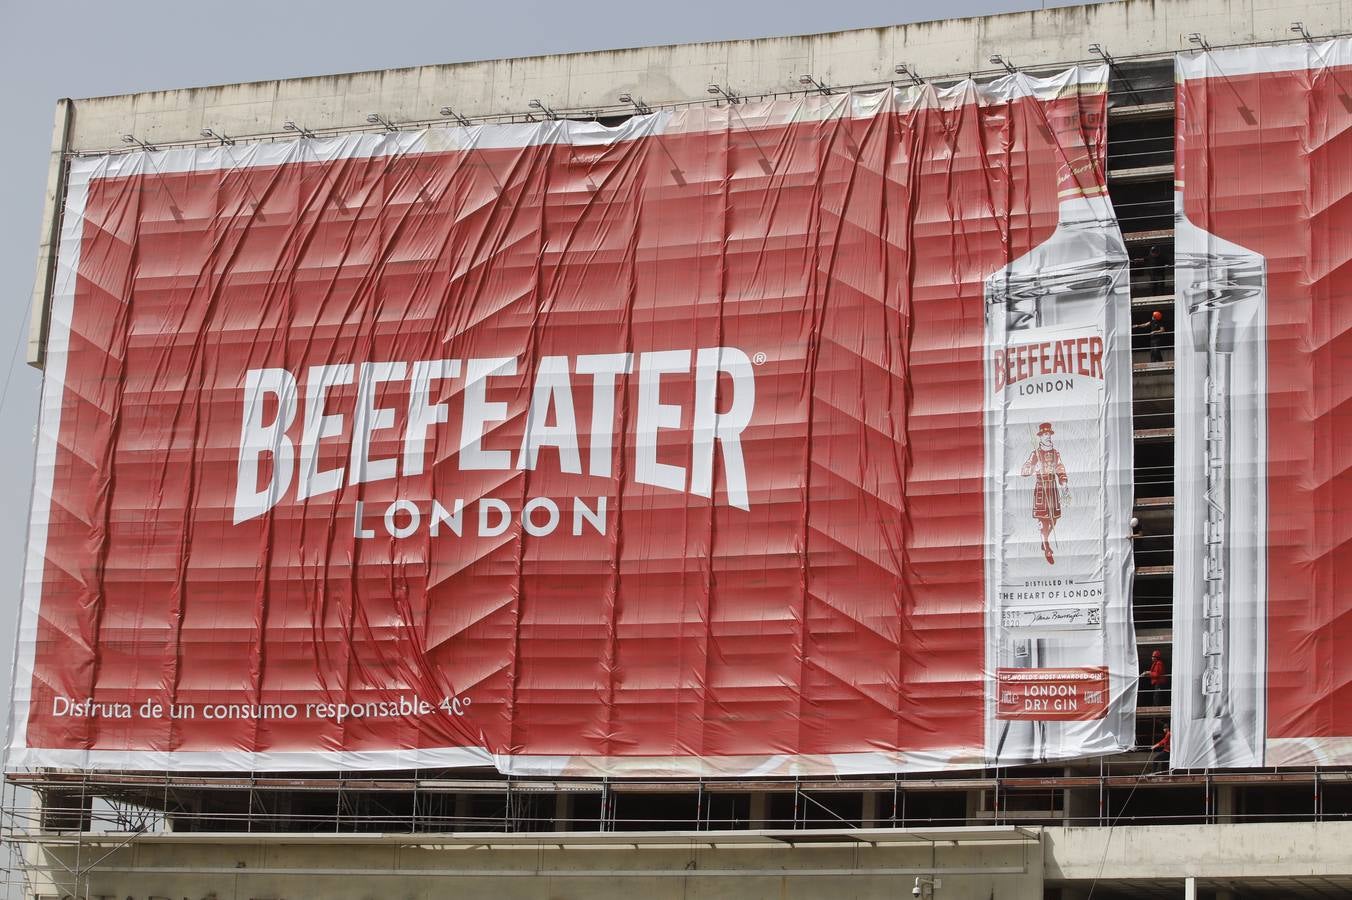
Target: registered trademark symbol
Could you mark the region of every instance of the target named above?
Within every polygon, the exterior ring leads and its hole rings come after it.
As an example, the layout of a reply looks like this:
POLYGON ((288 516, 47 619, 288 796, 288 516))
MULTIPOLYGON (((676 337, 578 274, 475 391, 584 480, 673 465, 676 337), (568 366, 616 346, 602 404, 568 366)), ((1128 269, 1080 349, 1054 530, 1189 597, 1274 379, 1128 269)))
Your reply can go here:
POLYGON ((752 358, 753 365, 761 365, 765 363, 767 359, 765 352, 756 352, 752 358))

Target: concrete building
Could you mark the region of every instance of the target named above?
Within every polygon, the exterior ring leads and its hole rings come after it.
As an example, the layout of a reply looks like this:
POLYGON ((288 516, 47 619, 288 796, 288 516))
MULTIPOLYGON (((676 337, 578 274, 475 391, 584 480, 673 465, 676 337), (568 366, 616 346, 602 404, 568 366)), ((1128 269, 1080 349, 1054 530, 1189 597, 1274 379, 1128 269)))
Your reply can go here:
MULTIPOLYGON (((979 771, 950 776, 816 781, 518 781, 484 771, 395 773, 381 778, 184 777, 39 771, 8 779, 5 835, 20 847, 33 897, 231 898, 499 896, 503 898, 648 897, 895 897, 990 898, 1352 896, 1352 773, 1340 770, 1162 773, 1145 752, 1064 765, 979 771)), ((839 87, 887 83, 914 73, 935 81, 993 74, 993 57, 1036 71, 1092 59, 1091 44, 1114 58, 1109 131, 1109 184, 1134 261, 1133 304, 1143 310, 1171 302, 1172 274, 1156 271, 1149 247, 1172 259, 1173 52, 1194 47, 1193 34, 1214 47, 1291 40, 1294 20, 1318 37, 1352 33, 1352 0, 1123 0, 1104 4, 798 37, 644 48, 468 63, 60 101, 57 107, 28 353, 31 364, 42 366, 65 164, 72 155, 126 151, 125 135, 156 148, 211 143, 203 128, 239 141, 291 140, 300 133, 372 130, 426 125, 459 115, 478 121, 524 117, 534 99, 563 115, 605 118, 633 113, 621 92, 652 106, 713 102, 710 85, 747 97, 798 92, 801 73, 839 87)), ((1172 475, 1138 478, 1136 622, 1142 660, 1172 640, 1172 475)), ((1144 345, 1134 358, 1137 472, 1171 470, 1173 451, 1173 363, 1148 361, 1144 345)), ((1138 709, 1140 745, 1158 739, 1168 707, 1138 709)))
POLYGON ((985 827, 634 832, 575 834, 306 835, 154 834, 129 842, 123 834, 43 844, 46 863, 77 870, 76 849, 99 861, 81 880, 81 898, 251 898, 316 897, 351 900, 379 897, 499 897, 509 900, 561 900, 641 894, 648 898, 845 897, 867 900, 907 896, 918 884, 925 895, 958 900, 1036 900, 1046 897, 1084 898, 1095 885, 1094 896, 1346 896, 1352 889, 1352 868, 1343 824, 1303 822, 1275 828, 1269 825, 1120 826, 1116 829, 1010 825, 985 827))

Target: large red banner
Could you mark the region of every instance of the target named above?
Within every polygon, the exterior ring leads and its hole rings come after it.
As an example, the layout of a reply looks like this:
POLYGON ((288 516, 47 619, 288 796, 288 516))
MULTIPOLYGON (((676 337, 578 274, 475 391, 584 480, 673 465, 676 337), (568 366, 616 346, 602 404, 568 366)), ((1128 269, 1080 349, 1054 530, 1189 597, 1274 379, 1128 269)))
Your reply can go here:
POLYGON ((1000 326, 1000 396, 1048 396, 1018 413, 1019 528, 1030 528, 1029 578, 1057 575, 1083 556, 1118 567, 1074 603, 1051 587, 1004 619, 1021 639, 991 650, 989 467, 991 309, 1016 308, 1017 261, 1064 229, 1074 202, 1090 212, 1062 269, 1117 282, 1120 240, 1103 195, 1104 71, 1075 69, 1058 76, 663 111, 615 127, 558 120, 118 155, 72 161, 51 332, 10 765, 297 769, 493 764, 509 772, 734 774, 922 769, 1080 755, 1130 744, 1133 674, 1125 585, 1129 556, 1104 556, 1104 534, 1126 535, 1121 492, 1131 456, 1068 413, 1042 428, 1059 390, 1080 389, 1090 424, 1126 414, 1117 317, 1008 336, 1000 326), (997 705, 994 651, 1002 671, 1095 671, 1093 703, 1047 716, 997 705), (1047 649, 1075 634, 1074 652, 1047 649), (1081 548, 1066 522, 1093 538, 1081 548))
POLYGON ((1177 243, 1178 401, 1174 731, 1173 764, 1185 767, 1352 764, 1352 600, 1340 588, 1352 569, 1352 419, 1347 410, 1352 350, 1352 39, 1187 54, 1179 57, 1177 243))

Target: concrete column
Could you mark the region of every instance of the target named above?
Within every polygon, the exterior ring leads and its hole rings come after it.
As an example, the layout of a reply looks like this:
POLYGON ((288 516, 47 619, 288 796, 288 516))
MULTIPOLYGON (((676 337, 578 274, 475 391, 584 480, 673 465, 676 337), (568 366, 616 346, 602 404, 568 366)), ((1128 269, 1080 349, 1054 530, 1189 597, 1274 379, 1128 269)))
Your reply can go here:
POLYGON ((1226 824, 1237 822, 1238 808, 1236 788, 1232 786, 1214 786, 1215 796, 1214 806, 1217 824, 1226 824))
POLYGON ((879 794, 875 792, 866 792, 862 795, 861 818, 861 825, 865 828, 874 828, 879 827, 878 815, 879 805, 879 794))
POLYGON ((749 824, 751 829, 763 829, 767 827, 768 813, 768 795, 764 793, 751 793, 750 798, 749 824))
MULTIPOLYGON (((1098 788, 1082 788, 1068 788, 1063 790, 1062 808, 1066 825, 1093 825, 1098 818, 1098 788)), ((1068 768, 1063 771, 1067 777, 1077 774, 1073 769, 1068 768)))
POLYGON ((66 177, 65 154, 70 148, 75 103, 68 99, 61 99, 57 103, 51 150, 35 285, 32 298, 27 360, 30 365, 41 367, 45 361, 45 347, 49 318, 49 304, 55 275, 56 253, 60 238, 60 203, 64 194, 66 177))
POLYGON ((554 821, 554 830, 561 832, 570 831, 573 806, 573 798, 571 794, 558 792, 555 796, 554 821))
POLYGON ((965 812, 967 825, 972 826, 989 825, 994 819, 983 819, 979 813, 985 812, 986 799, 989 799, 993 811, 996 796, 994 791, 988 792, 977 790, 966 791, 966 805, 965 812))
POLYGON ((1185 892, 1184 896, 1185 900, 1197 900, 1197 890, 1196 879, 1193 877, 1187 877, 1185 880, 1185 892))
POLYGON ((456 831, 467 830, 471 830, 471 825, 466 821, 469 817, 471 812, 470 802, 471 798, 469 794, 463 793, 455 794, 454 814, 456 821, 453 827, 456 831))

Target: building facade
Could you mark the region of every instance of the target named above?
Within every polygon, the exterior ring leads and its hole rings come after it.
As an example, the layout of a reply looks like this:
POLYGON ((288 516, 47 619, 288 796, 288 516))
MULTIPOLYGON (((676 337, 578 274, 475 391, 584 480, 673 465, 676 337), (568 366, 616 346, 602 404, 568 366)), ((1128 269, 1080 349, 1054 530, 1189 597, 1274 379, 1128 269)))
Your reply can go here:
MULTIPOLYGON (((1170 769, 1159 747, 1179 703, 1167 674, 1158 689, 1147 674, 1137 697, 1132 749, 1086 758, 928 773, 742 777, 512 777, 488 767, 298 773, 112 771, 29 767, 6 776, 6 825, 29 894, 36 897, 409 897, 498 895, 527 898, 615 896, 642 891, 657 897, 819 896, 997 898, 1342 896, 1352 892, 1352 771, 1340 765, 1170 769)), ((914 82, 990 81, 1012 69, 1047 74, 1080 63, 1108 65, 1106 186, 1130 263, 1131 373, 1134 565, 1131 614, 1140 671, 1176 669, 1176 605, 1197 602, 1175 592, 1175 270, 1176 53, 1318 41, 1352 33, 1352 3, 1267 4, 1234 0, 1124 1, 821 35, 547 56, 64 101, 58 103, 29 344, 30 363, 45 365, 71 160, 150 148, 154 151, 423 128, 452 121, 523 123, 547 117, 617 124, 638 112, 914 82)))

